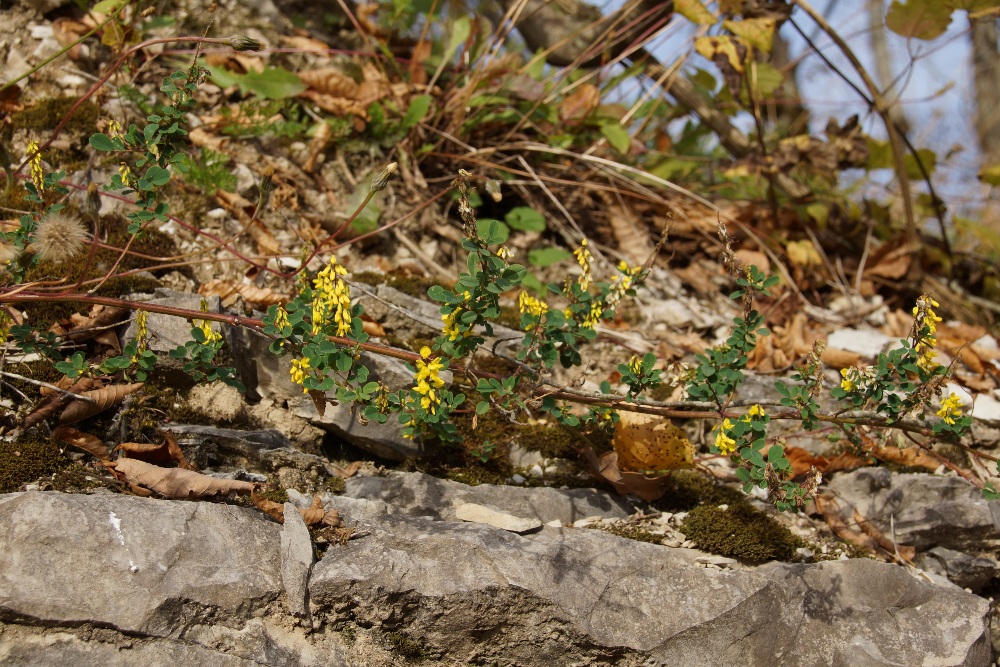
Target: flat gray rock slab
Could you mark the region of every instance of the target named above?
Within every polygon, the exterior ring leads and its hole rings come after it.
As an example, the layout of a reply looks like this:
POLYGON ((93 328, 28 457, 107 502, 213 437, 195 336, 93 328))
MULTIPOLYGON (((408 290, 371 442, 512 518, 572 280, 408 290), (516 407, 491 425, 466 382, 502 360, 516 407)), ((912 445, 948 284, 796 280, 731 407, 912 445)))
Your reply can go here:
POLYGON ((694 667, 734 664, 775 667, 810 665, 989 665, 988 602, 973 595, 920 582, 900 567, 864 560, 725 571, 700 567, 694 562, 700 553, 630 541, 594 531, 544 528, 540 533, 522 536, 484 526, 391 515, 367 525, 371 533, 331 552, 315 566, 310 585, 311 600, 322 608, 339 610, 327 618, 398 633, 428 652, 459 664, 537 665, 602 664, 631 665, 664 664, 694 667))
POLYGON ((26 618, 63 624, 92 623, 126 632, 168 637, 185 631, 186 617, 203 615, 208 611, 236 621, 262 612, 280 598, 284 590, 280 570, 280 526, 249 509, 214 503, 167 501, 109 495, 82 495, 51 493, 25 493, 0 496, 0 550, 3 554, 0 570, 0 618, 26 618))
POLYGON ((485 505, 515 516, 547 523, 556 519, 566 525, 591 516, 626 518, 637 510, 627 498, 592 489, 575 489, 569 490, 488 485, 471 486, 418 473, 391 473, 385 476, 356 477, 346 480, 345 496, 385 502, 390 513, 419 516, 427 516, 447 520, 456 520, 455 508, 466 503, 485 505))

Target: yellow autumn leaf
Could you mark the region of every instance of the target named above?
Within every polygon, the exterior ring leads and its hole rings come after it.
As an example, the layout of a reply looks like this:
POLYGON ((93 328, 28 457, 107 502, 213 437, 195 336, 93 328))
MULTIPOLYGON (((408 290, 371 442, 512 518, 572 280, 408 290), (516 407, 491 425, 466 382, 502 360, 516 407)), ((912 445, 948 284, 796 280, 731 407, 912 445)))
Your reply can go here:
POLYGON ((800 241, 790 241, 786 247, 787 256, 792 263, 801 267, 822 266, 822 259, 812 242, 809 240, 802 240, 800 241))
POLYGON ((710 60, 714 60, 718 54, 725 57, 736 72, 742 73, 744 70, 744 65, 739 53, 736 41, 733 37, 727 36, 698 37, 695 42, 695 48, 699 54, 710 60))
POLYGON ((723 26, 732 33, 763 53, 771 53, 776 23, 774 19, 766 18, 756 18, 739 21, 724 21, 723 26))
POLYGON ((714 15, 710 12, 700 0, 675 0, 674 7, 677 13, 683 16, 692 22, 699 25, 709 25, 714 24, 716 20, 714 15))

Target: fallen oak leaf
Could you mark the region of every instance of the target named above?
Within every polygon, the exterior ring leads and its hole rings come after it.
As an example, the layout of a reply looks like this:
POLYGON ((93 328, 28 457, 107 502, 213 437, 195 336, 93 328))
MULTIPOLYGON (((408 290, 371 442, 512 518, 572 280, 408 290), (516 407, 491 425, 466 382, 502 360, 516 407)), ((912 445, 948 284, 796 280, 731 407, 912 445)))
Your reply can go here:
POLYGON ((61 424, 75 423, 104 411, 118 404, 128 396, 143 387, 144 382, 119 385, 113 385, 89 391, 75 392, 82 396, 93 399, 93 403, 75 400, 70 403, 61 414, 59 420, 61 424))
POLYGON ((590 447, 584 447, 583 453, 589 464, 593 475, 598 479, 607 482, 613 486, 619 494, 624 495, 634 494, 647 501, 652 501, 664 496, 669 476, 648 477, 640 473, 622 471, 617 464, 618 453, 614 451, 605 454, 598 458, 590 447))
POLYGON ((80 449, 90 454, 103 461, 111 461, 110 452, 104 442, 94 435, 84 433, 68 426, 59 426, 52 432, 52 438, 64 442, 80 449))
MULTIPOLYGON (((320 524, 332 527, 340 527, 342 523, 339 514, 336 510, 325 510, 319 496, 314 495, 313 502, 309 508, 297 508, 307 526, 312 526, 320 524)), ((251 501, 255 507, 266 514, 279 523, 284 523, 284 504, 263 497, 253 490, 250 495, 251 501)))
POLYGON ((130 483, 153 491, 166 499, 192 499, 236 493, 241 494, 251 494, 256 487, 256 483, 234 480, 220 479, 189 470, 178 468, 163 468, 135 459, 123 458, 113 463, 114 470, 130 483))

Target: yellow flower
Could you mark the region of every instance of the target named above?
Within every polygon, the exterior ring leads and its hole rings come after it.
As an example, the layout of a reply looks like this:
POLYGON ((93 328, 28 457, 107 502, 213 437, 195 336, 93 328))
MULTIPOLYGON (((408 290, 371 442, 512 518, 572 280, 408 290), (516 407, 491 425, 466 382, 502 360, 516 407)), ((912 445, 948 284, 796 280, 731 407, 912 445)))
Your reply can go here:
POLYGON ((312 335, 318 335, 331 320, 336 326, 336 336, 343 336, 351 331, 351 309, 349 285, 340 277, 347 274, 346 269, 337 264, 335 256, 331 256, 328 265, 317 276, 313 282, 314 292, 312 302, 312 335))
POLYGON ((496 254, 500 259, 507 260, 513 258, 514 254, 507 246, 502 245, 497 251, 496 254))
MULTIPOLYGON (((311 363, 310 359, 306 357, 291 360, 290 377, 293 383, 303 385, 306 378, 310 375, 311 367, 311 363)), ((308 390, 304 388, 303 391, 307 392, 308 390)))
POLYGON ((941 305, 928 295, 925 294, 918 298, 912 312, 915 319, 914 326, 915 350, 920 355, 917 361, 918 368, 931 373, 938 365, 934 360, 936 353, 934 349, 936 345, 936 339, 937 323, 944 321, 933 310, 941 305), (925 327, 927 331, 926 335, 920 336, 925 327))
POLYGON ((754 404, 750 409, 747 414, 751 417, 761 417, 761 418, 766 416, 765 410, 758 404, 754 404))
MULTIPOLYGON (((208 320, 193 320, 193 326, 200 329, 204 335, 205 340, 201 344, 207 346, 221 341, 222 337, 221 333, 214 331, 211 327, 211 322, 208 320)), ((208 313, 208 302, 203 298, 200 303, 200 311, 204 313, 208 313)))
POLYGON ((941 407, 936 414, 947 424, 952 425, 956 424, 956 418, 962 416, 961 403, 961 399, 956 393, 952 392, 949 396, 942 401, 941 407))
POLYGON ((642 361, 637 355, 633 355, 629 362, 629 369, 634 375, 638 376, 642 376, 642 361))
POLYGON ((435 414, 436 406, 440 404, 441 400, 437 390, 444 386, 445 382, 439 375, 444 366, 442 361, 438 358, 430 359, 432 351, 429 347, 425 346, 420 349, 421 358, 415 362, 417 370, 414 376, 414 389, 420 396, 420 407, 431 414, 435 414))
POLYGON ((136 330, 135 339, 137 343, 136 348, 136 353, 130 360, 132 364, 138 363, 138 358, 147 348, 148 326, 148 315, 147 311, 139 310, 136 315, 136 330))
POLYGON ((715 443, 715 447, 724 455, 729 455, 735 452, 737 443, 727 432, 733 428, 733 424, 731 420, 726 418, 723 422, 717 429, 717 433, 715 443))
POLYGON ((526 313, 539 318, 548 311, 548 306, 545 302, 533 297, 525 291, 521 291, 518 300, 519 311, 523 314, 526 313))
POLYGON ((842 377, 841 388, 846 392, 850 392, 854 391, 856 385, 855 384, 851 377, 853 368, 845 368, 840 371, 842 377))
POLYGON ((28 140, 26 151, 29 157, 31 176, 31 180, 35 187, 39 194, 44 190, 44 169, 42 165, 41 153, 39 149, 39 144, 33 140, 28 140))
POLYGON ((592 268, 592 256, 588 248, 588 242, 586 238, 582 240, 579 248, 573 252, 576 259, 582 270, 581 276, 579 277, 578 282, 582 290, 587 291, 593 281, 592 268))

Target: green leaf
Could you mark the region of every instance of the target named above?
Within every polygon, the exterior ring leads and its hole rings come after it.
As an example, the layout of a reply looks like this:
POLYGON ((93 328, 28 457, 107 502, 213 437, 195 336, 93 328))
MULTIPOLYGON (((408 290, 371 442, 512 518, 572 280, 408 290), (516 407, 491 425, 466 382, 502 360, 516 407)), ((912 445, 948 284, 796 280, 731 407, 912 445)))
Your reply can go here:
POLYGON ((94 149, 102 151, 115 151, 117 148, 112 141, 112 139, 103 133, 98 133, 90 136, 89 141, 90 144, 94 149))
POLYGON ((408 109, 403 121, 403 127, 408 130, 416 125, 425 118, 430 108, 431 98, 429 95, 420 95, 412 98, 408 109))
POLYGON ((476 410, 477 414, 482 415, 488 411, 490 407, 489 403, 486 401, 480 401, 477 405, 476 410))
POLYGON ((605 137, 615 150, 622 154, 626 154, 631 144, 631 139, 627 131, 618 122, 608 122, 601 125, 600 129, 603 136, 605 137))
MULTIPOLYGON (((868 147, 868 160, 866 166, 868 170, 883 169, 895 169, 895 163, 889 142, 873 139, 869 137, 867 141, 868 147)), ((904 167, 908 178, 920 180, 923 176, 912 154, 906 153, 903 159, 904 167)), ((928 174, 933 174, 937 157, 935 152, 929 149, 919 149, 917 153, 928 174)))
POLYGON ((505 220, 511 228, 522 231, 537 232, 543 232, 546 228, 546 224, 544 216, 540 213, 532 208, 523 206, 511 209, 505 216, 505 220))
POLYGON ((168 170, 153 164, 147 171, 144 177, 144 179, 154 186, 161 186, 166 184, 170 179, 170 173, 168 170))
POLYGON ((245 74, 237 74, 220 69, 215 70, 209 77, 213 82, 222 87, 238 85, 243 93, 251 92, 264 99, 283 99, 292 97, 306 90, 306 85, 292 72, 281 68, 269 67, 261 72, 249 72, 245 74))
POLYGON ((508 240, 510 233, 510 228, 504 223, 496 220, 488 219, 481 219, 476 222, 477 228, 477 235, 481 238, 490 238, 491 223, 496 223, 498 226, 496 233, 492 238, 497 239, 494 244, 500 244, 504 243, 508 240))
POLYGON ((103 0, 97 3, 91 10, 96 13, 107 15, 119 10, 127 4, 128 0, 103 0))
POLYGON ((530 264, 539 268, 544 268, 562 261, 572 256, 571 253, 562 248, 550 247, 548 248, 540 248, 529 250, 527 257, 530 264))
POLYGON ((452 22, 451 29, 448 33, 448 42, 443 52, 442 57, 444 62, 450 61, 461 45, 467 40, 471 33, 472 25, 469 16, 462 16, 452 22))
POLYGON ((897 34, 907 38, 914 38, 924 40, 932 40, 945 33, 951 21, 953 6, 951 2, 945 2, 941 0, 908 0, 904 3, 896 0, 891 4, 885 19, 886 27, 897 34))

